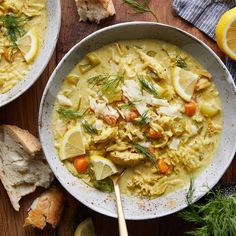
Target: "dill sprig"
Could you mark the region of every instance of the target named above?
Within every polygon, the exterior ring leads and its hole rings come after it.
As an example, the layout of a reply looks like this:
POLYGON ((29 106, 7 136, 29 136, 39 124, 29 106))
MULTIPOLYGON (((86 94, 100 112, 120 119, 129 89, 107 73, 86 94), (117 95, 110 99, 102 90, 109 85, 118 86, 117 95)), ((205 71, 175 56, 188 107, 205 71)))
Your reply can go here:
POLYGON ((101 93, 105 93, 108 90, 112 88, 117 88, 123 80, 125 78, 121 75, 113 75, 103 74, 105 75, 100 75, 92 77, 88 79, 88 83, 93 87, 96 86, 100 86, 99 90, 101 93))
POLYGON ((112 88, 117 88, 120 84, 123 81, 124 77, 120 75, 115 75, 117 76, 110 76, 115 78, 111 79, 107 79, 109 80, 103 84, 100 89, 101 92, 104 93, 108 90, 112 88))
POLYGON ((148 110, 144 112, 138 120, 135 120, 135 124, 142 126, 148 123, 148 110))
POLYGON ((160 94, 157 91, 154 85, 155 84, 153 84, 150 82, 146 80, 141 76, 138 76, 138 79, 143 90, 145 90, 150 93, 159 98, 161 98, 160 94))
POLYGON ((176 59, 176 65, 181 68, 187 68, 187 64, 185 60, 180 56, 179 55, 176 59))
POLYGON ((25 33, 25 31, 23 28, 24 24, 29 20, 32 18, 26 17, 19 17, 12 13, 9 13, 0 17, 0 23, 4 25, 5 26, 7 30, 7 34, 9 38, 13 45, 11 46, 16 47, 17 47, 16 40, 17 42, 18 37, 22 37, 25 33))
POLYGON ((191 204, 192 204, 194 191, 194 185, 193 187, 194 183, 193 178, 190 179, 190 184, 186 197, 186 201, 189 207, 191 204))
POLYGON ((83 120, 82 123, 83 128, 89 133, 94 134, 98 134, 98 130, 91 125, 85 120, 83 120))
POLYGON ((81 118, 86 114, 87 110, 83 111, 84 112, 79 112, 75 110, 62 108, 59 108, 57 111, 61 118, 64 119, 72 119, 81 118))
POLYGON ((134 142, 133 144, 132 142, 132 144, 136 150, 140 153, 144 155, 148 158, 149 158, 150 161, 155 165, 156 165, 157 161, 154 155, 149 152, 147 148, 139 144, 134 142))
POLYGON ((129 101, 128 103, 124 104, 123 104, 119 107, 122 109, 129 109, 134 106, 136 106, 134 105, 142 100, 140 100, 136 99, 138 100, 129 101))
POLYGON ((122 109, 129 109, 134 106, 134 103, 132 102, 127 102, 129 103, 123 104, 119 107, 122 109))
POLYGON ((235 212, 236 206, 236 193, 229 196, 223 196, 219 188, 213 191, 209 192, 206 199, 203 203, 199 203, 191 204, 192 202, 193 186, 190 181, 190 187, 188 193, 186 197, 188 204, 191 203, 190 207, 186 210, 180 212, 179 215, 182 219, 195 224, 199 227, 187 233, 194 236, 209 236, 214 235, 219 236, 223 236, 227 235, 232 236, 236 235, 236 216, 235 212))
POLYGON ((102 84, 111 76, 107 75, 96 75, 98 76, 94 76, 88 79, 88 82, 92 87, 101 85, 102 84))
POLYGON ((150 1, 151 0, 123 0, 123 3, 129 6, 133 9, 133 13, 138 14, 149 13, 154 17, 157 22, 158 22, 158 18, 156 14, 154 12, 150 7, 149 5, 150 1))

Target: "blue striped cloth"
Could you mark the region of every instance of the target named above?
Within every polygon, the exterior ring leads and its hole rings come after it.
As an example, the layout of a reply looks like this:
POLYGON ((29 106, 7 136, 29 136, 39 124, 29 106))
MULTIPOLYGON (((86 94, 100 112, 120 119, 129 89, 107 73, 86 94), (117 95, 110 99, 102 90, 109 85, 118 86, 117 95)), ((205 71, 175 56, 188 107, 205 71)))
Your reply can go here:
MULTIPOLYGON (((177 14, 184 19, 192 24, 205 33, 215 41, 215 29, 218 21, 221 15, 226 11, 236 6, 236 0, 173 0, 173 7, 177 14)), ((236 61, 231 60, 231 59, 227 57, 225 62, 227 67, 231 73, 233 77, 236 83, 236 61)))

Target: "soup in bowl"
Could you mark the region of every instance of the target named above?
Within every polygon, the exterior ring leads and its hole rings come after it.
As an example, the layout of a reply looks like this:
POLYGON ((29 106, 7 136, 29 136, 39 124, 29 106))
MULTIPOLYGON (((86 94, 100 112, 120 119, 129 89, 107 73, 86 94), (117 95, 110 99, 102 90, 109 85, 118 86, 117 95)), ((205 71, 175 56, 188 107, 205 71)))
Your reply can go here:
POLYGON ((235 89, 232 78, 224 65, 211 49, 191 35, 173 27, 156 23, 135 22, 115 25, 96 32, 86 38, 69 51, 53 73, 45 89, 40 108, 39 131, 43 149, 53 172, 64 187, 81 202, 95 210, 106 215, 116 217, 116 208, 112 186, 109 175, 126 169, 120 181, 124 211, 127 219, 147 219, 163 216, 177 211, 187 206, 186 197, 189 187, 190 179, 194 178, 194 190, 193 201, 197 200, 216 184, 229 165, 234 155, 236 130, 233 123, 236 116, 235 100, 235 89))
POLYGON ((52 129, 54 134, 55 144, 59 157, 71 173, 80 178, 90 185, 104 191, 112 191, 112 185, 108 174, 113 174, 114 170, 109 172, 106 167, 111 162, 111 168, 115 169, 126 168, 125 172, 120 179, 121 190, 124 194, 153 198, 188 184, 191 178, 208 166, 218 146, 222 127, 222 109, 219 94, 214 84, 214 79, 210 73, 190 55, 178 47, 163 41, 148 39, 139 40, 121 41, 107 45, 86 55, 65 78, 64 82, 57 96, 52 119, 52 129))
POLYGON ((61 16, 60 1, 44 0, 4 0, 0 2, 0 82, 0 106, 4 105, 16 98, 28 89, 38 78, 48 63, 56 44, 60 26, 61 16))

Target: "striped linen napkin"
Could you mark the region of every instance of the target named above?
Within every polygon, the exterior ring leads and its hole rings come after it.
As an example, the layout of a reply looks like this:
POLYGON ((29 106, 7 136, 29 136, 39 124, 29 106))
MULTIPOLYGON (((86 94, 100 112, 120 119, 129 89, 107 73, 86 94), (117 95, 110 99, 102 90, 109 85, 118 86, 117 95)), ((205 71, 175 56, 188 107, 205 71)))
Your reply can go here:
MULTIPOLYGON (((173 0, 173 7, 177 14, 184 19, 192 24, 205 33, 215 41, 215 29, 218 21, 221 15, 226 11, 236 6, 236 0, 173 0)), ((233 77, 236 83, 236 61, 231 60, 230 58, 226 58, 226 65, 233 77)))

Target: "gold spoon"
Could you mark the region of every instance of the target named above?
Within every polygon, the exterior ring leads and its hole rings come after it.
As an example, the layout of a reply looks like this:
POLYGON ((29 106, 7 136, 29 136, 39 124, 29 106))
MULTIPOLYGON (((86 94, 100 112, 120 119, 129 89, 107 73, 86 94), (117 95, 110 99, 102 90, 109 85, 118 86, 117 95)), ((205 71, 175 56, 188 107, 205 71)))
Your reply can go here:
POLYGON ((115 194, 116 198, 117 208, 118 216, 119 228, 120 236, 128 236, 127 228, 125 219, 122 204, 121 199, 120 190, 118 182, 119 178, 124 174, 125 170, 124 170, 120 173, 115 174, 111 176, 110 177, 111 181, 112 180, 114 187, 115 194))

